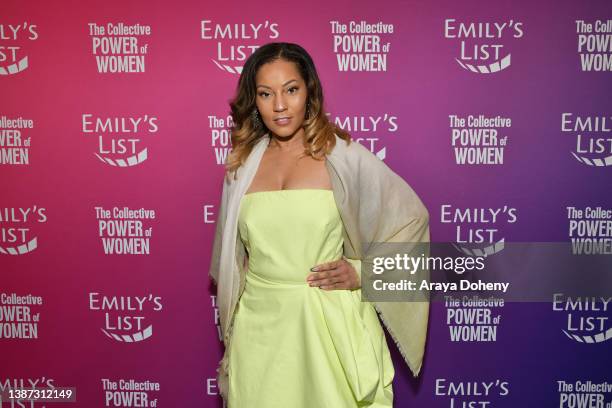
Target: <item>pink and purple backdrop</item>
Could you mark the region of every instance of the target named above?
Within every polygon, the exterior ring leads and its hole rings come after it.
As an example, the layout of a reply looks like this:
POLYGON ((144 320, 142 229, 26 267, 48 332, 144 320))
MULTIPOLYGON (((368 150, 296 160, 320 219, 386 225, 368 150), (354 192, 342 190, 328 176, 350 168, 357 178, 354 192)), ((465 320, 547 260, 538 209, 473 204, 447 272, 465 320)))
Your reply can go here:
MULTIPOLYGON (((0 175, 0 389, 37 386, 77 387, 77 406, 221 407, 214 376, 222 351, 212 285, 207 275, 225 155, 229 107, 244 60, 256 47, 272 41, 298 42, 312 55, 322 81, 330 117, 381 158, 416 190, 430 211, 432 241, 455 241, 458 223, 444 214, 459 209, 501 210, 490 240, 560 242, 588 239, 610 246, 610 228, 591 234, 570 230, 571 221, 587 220, 587 208, 603 208, 594 221, 605 226, 612 203, 610 168, 612 164, 612 3, 608 1, 425 1, 276 3, 191 1, 23 2, 4 0, 0 5, 0 175), (512 125, 469 126, 469 116, 502 117, 512 125), (159 383, 159 390, 120 390, 120 380, 159 383), (361 21, 393 31, 368 35, 357 31, 361 21), (497 138, 452 140, 463 128, 464 134, 496 134, 497 138), (128 220, 113 210, 125 208, 150 211, 128 220), (131 34, 108 32, 122 24, 144 30, 131 34), (112 253, 105 244, 124 245, 125 254, 112 253), (476 162, 462 164, 457 155, 465 153, 476 162), (41 304, 32 304, 28 294, 40 298, 41 304), (583 212, 569 216, 568 206, 583 212), (360 63, 342 68, 346 60, 360 63)), ((576 387, 576 381, 610 384, 611 309, 603 300, 591 317, 601 318, 599 328, 575 330, 577 338, 566 335, 568 311, 554 311, 550 302, 506 304, 494 340, 451 341, 445 304, 433 303, 423 374, 415 381, 389 339, 396 368, 394 406, 461 407, 570 406, 590 393, 558 385, 561 380, 576 387)), ((612 391, 604 387, 595 394, 611 407, 612 391)), ((476 221, 463 229, 481 228, 476 221)))

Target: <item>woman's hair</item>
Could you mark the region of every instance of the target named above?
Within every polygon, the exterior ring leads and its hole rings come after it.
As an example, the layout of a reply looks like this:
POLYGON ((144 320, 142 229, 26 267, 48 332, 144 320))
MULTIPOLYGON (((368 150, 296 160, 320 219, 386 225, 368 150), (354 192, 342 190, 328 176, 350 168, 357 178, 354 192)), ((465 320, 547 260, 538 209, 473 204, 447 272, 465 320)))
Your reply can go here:
POLYGON ((305 133, 305 153, 317 159, 321 158, 332 150, 335 145, 335 134, 350 143, 351 139, 349 133, 329 121, 324 111, 324 101, 322 87, 315 67, 311 57, 301 46, 291 43, 278 42, 266 44, 258 48, 246 61, 240 76, 235 97, 230 103, 232 119, 231 137, 232 149, 226 160, 226 168, 228 172, 235 171, 243 164, 258 140, 266 135, 269 131, 261 119, 258 126, 254 123, 252 113, 256 107, 256 75, 260 67, 265 64, 280 59, 295 63, 306 85, 307 93, 307 98, 306 102, 309 107, 309 116, 305 118, 303 125, 305 133))

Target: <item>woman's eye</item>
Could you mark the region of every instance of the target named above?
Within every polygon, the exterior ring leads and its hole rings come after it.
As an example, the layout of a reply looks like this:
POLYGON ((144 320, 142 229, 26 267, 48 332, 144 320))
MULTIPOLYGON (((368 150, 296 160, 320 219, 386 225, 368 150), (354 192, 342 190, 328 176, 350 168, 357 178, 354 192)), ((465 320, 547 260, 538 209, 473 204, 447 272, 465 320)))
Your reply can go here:
POLYGON ((270 95, 266 92, 260 92, 259 95, 263 97, 270 95))
POLYGON ((296 87, 292 87, 288 89, 289 93, 295 93, 295 90, 296 92, 298 88, 296 87))

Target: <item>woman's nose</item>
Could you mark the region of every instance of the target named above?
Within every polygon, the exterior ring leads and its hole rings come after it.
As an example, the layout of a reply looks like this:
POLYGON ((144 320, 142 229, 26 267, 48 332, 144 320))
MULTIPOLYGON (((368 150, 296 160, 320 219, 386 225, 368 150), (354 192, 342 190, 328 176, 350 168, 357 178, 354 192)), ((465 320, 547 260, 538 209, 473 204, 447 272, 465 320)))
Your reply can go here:
POLYGON ((275 111, 282 111, 286 109, 286 105, 282 96, 276 96, 275 99, 274 107, 275 111))

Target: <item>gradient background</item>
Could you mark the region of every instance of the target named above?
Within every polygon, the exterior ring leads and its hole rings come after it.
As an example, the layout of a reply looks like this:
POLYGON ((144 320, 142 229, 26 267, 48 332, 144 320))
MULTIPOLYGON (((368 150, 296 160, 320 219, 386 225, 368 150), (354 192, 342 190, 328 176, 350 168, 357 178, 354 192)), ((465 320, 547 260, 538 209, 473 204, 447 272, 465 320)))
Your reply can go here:
MULTIPOLYGON (((203 208, 209 204, 216 213, 223 169, 215 160, 208 115, 227 116, 239 75, 221 71, 213 62, 218 40, 202 40, 199 22, 250 24, 268 21, 278 24, 280 38, 221 40, 224 47, 234 44, 262 45, 270 41, 298 42, 312 55, 324 87, 330 117, 394 115, 400 128, 395 132, 352 132, 354 137, 376 137, 387 150, 385 162, 414 188, 430 211, 432 241, 453 241, 454 227, 440 222, 441 204, 457 207, 515 206, 519 219, 502 232, 507 241, 568 241, 567 206, 612 208, 610 167, 590 167, 572 158, 576 136, 561 132, 561 113, 608 116, 612 115, 611 72, 581 72, 575 20, 612 19, 611 1, 418 1, 323 1, 283 3, 190 1, 23 2, 4 0, 0 5, 0 24, 37 24, 38 40, 0 40, 0 47, 21 44, 30 66, 23 73, 0 76, 0 116, 32 118, 36 127, 23 133, 32 139, 29 166, 1 165, 0 208, 45 207, 48 221, 29 225, 38 240, 38 249, 22 256, 0 256, 0 292, 43 296, 37 340, 0 339, 0 388, 20 381, 53 380, 55 387, 76 386, 79 407, 104 406, 101 378, 160 382, 159 407, 221 407, 213 382, 222 351, 210 297, 216 292, 207 276, 214 224, 204 222, 203 208), (459 40, 443 38, 445 18, 466 22, 521 21, 524 34, 521 39, 502 38, 504 49, 512 53, 512 66, 496 74, 478 75, 461 69, 454 59, 459 53, 459 40), (150 158, 138 166, 123 168, 107 166, 95 157, 96 140, 81 131, 81 114, 102 116, 156 115, 159 132, 144 136, 150 158), (338 72, 329 21, 362 20, 394 24, 395 33, 382 38, 392 43, 386 72, 338 72), (504 116, 513 119, 503 165, 458 166, 454 160, 448 121, 448 114, 504 116), (149 44, 145 73, 98 74, 87 27, 91 23, 150 24, 153 34, 138 41, 149 44), (153 294, 162 298, 163 311, 145 313, 155 335, 145 341, 131 344, 112 341, 101 332, 103 313, 89 310, 89 292, 119 296, 153 294), (103 255, 93 206, 155 209, 150 255, 103 255)), ((420 379, 413 379, 389 338, 396 369, 394 406, 449 407, 448 398, 434 396, 435 379, 510 382, 508 397, 490 397, 491 407, 559 407, 556 380, 612 381, 610 341, 592 345, 575 343, 563 335, 564 315, 552 312, 550 303, 507 304, 495 343, 451 343, 449 338, 444 304, 433 303, 424 367, 420 379)), ((1 229, 16 225, 0 221, 1 229)))

